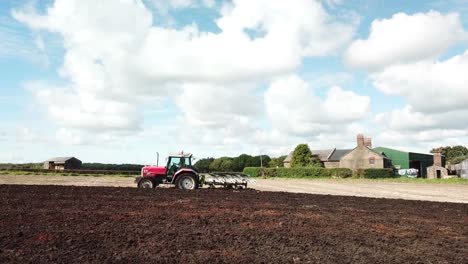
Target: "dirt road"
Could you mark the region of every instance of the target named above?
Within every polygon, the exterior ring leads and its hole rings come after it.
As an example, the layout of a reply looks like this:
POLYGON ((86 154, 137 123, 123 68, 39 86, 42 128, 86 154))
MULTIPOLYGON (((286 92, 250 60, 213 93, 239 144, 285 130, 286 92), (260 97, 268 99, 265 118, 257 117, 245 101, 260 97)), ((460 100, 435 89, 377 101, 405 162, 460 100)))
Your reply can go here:
POLYGON ((445 202, 468 203, 468 185, 464 184, 440 184, 418 183, 402 183, 375 181, 363 180, 364 181, 334 180, 308 180, 286 179, 260 179, 254 188, 265 191, 279 191, 299 193, 324 194, 367 197, 380 198, 388 198, 412 200, 419 200, 445 202))
MULTIPOLYGON (((264 191, 273 191, 302 193, 355 196, 379 198, 389 198, 413 200, 419 200, 445 202, 468 203, 468 185, 458 184, 439 184, 417 183, 397 183, 377 181, 323 180, 283 179, 256 179, 257 183, 249 187, 264 191)), ((47 176, 25 175, 0 175, 0 184, 54 185, 93 186, 128 187, 135 187, 133 178, 115 177, 64 176, 47 176)))

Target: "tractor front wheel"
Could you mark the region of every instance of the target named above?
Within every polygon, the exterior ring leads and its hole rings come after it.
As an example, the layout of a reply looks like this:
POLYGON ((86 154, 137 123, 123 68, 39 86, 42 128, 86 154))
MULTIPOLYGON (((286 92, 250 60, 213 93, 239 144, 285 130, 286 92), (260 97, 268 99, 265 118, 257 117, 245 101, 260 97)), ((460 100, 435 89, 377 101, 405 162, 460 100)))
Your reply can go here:
POLYGON ((153 182, 149 179, 142 179, 138 184, 138 188, 154 188, 154 186, 153 182))
POLYGON ((177 180, 177 184, 176 184, 179 189, 188 190, 193 190, 198 188, 198 184, 195 176, 191 174, 183 174, 179 176, 177 180))

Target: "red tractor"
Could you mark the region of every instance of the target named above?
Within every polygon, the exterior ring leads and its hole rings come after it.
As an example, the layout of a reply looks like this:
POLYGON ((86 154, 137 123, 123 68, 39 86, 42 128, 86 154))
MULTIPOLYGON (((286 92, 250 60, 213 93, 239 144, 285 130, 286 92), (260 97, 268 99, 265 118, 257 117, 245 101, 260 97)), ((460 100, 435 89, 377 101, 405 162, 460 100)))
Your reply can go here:
POLYGON ((136 181, 138 188, 154 188, 160 185, 175 185, 177 188, 187 190, 193 190, 203 186, 205 184, 210 187, 221 186, 228 188, 247 188, 247 184, 254 181, 249 176, 237 173, 208 173, 200 174, 192 164, 192 154, 180 152, 179 154, 171 155, 167 158, 167 163, 165 167, 155 166, 146 166, 142 168, 141 175, 134 180, 136 181))

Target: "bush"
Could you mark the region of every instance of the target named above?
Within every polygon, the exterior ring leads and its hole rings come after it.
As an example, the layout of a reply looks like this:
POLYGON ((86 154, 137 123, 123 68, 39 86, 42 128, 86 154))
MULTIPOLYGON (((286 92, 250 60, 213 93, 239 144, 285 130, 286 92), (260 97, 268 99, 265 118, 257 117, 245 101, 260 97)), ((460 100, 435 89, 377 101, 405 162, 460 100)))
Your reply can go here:
MULTIPOLYGON (((329 177, 340 178, 346 178, 352 176, 352 172, 350 169, 340 168, 329 169, 318 167, 303 167, 299 168, 262 168, 265 172, 266 176, 271 177, 296 178, 325 178, 329 177)), ((261 177, 261 168, 257 167, 246 167, 242 173, 247 174, 253 177, 261 177)))
MULTIPOLYGON (((395 178, 400 176, 394 174, 394 171, 391 169, 359 169, 353 173, 352 169, 342 168, 332 168, 310 167, 301 167, 299 168, 263 168, 266 176, 271 177, 294 178, 347 178, 352 177, 372 179, 395 178)), ((246 167, 242 173, 247 174, 253 177, 260 177, 262 168, 258 167, 246 167)))
POLYGON ((323 168, 317 167, 302 167, 298 168, 271 168, 266 171, 267 176, 272 177, 328 177, 330 176, 327 170, 323 168))
POLYGON ((331 168, 326 170, 330 171, 329 172, 331 177, 334 178, 348 178, 353 176, 353 173, 351 169, 343 168, 331 168))
POLYGON ((397 177, 392 169, 367 169, 363 170, 362 178, 373 179, 391 178, 395 178, 397 177))
MULTIPOLYGON (((251 176, 252 177, 257 177, 261 176, 261 170, 262 168, 260 167, 245 167, 243 171, 243 174, 246 174, 251 176)), ((262 169, 266 170, 265 169, 265 168, 262 169)))
POLYGON ((355 178, 364 178, 364 169, 356 169, 358 170, 354 171, 353 176, 355 178))

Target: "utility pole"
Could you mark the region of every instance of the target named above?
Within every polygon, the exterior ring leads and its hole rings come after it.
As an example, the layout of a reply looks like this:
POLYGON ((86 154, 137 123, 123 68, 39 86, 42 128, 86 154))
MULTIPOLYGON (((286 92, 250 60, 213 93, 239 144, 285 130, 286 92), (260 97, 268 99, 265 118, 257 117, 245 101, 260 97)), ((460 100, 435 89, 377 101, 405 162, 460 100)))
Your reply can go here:
POLYGON ((262 150, 260 150, 260 158, 261 164, 261 168, 263 168, 262 155, 262 150))

